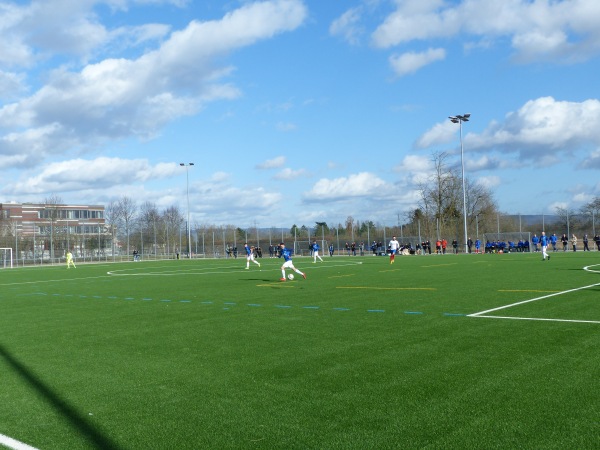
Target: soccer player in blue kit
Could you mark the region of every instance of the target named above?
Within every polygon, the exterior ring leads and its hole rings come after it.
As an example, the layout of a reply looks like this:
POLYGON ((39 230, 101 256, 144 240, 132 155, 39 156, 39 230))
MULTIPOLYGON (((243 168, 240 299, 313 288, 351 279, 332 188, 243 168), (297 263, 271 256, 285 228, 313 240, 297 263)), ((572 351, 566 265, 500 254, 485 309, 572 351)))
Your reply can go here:
POLYGON ((319 254, 320 247, 316 240, 315 240, 311 246, 311 247, 313 251, 313 263, 316 263, 317 259, 318 258, 322 263, 323 261, 323 260, 319 254))
POLYGON ((290 269, 301 275, 306 280, 306 275, 295 267, 292 261, 292 251, 286 248, 284 243, 280 243, 280 252, 279 257, 284 257, 284 262, 281 267, 282 277, 279 281, 286 281, 285 269, 290 269))
POLYGON ((246 253, 247 264, 246 265, 246 269, 249 269, 249 265, 251 261, 255 264, 257 264, 260 268, 260 263, 254 259, 254 251, 255 247, 254 246, 250 247, 246 242, 244 246, 246 253))
POLYGON ((540 242, 542 250, 543 260, 547 260, 546 259, 550 260, 550 256, 547 252, 547 249, 549 241, 548 237, 547 237, 543 231, 540 238, 540 242))

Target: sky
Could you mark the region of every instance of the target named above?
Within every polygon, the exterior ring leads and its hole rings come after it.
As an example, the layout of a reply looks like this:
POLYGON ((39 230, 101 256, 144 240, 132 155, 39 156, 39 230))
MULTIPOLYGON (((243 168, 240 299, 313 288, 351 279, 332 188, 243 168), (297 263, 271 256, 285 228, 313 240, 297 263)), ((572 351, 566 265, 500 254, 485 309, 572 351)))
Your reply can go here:
POLYGON ((152 202, 160 211, 175 205, 190 216, 192 224, 271 227, 314 226, 315 222, 344 223, 348 217, 391 226, 403 221, 419 204, 419 187, 433 172, 432 155, 446 152, 448 165, 461 170, 461 127, 447 117, 471 113, 471 121, 461 124, 465 177, 490 189, 500 211, 509 214, 554 214, 557 207, 576 210, 600 195, 600 2, 593 0, 63 0, 0 1, 0 202, 39 202, 56 195, 66 204, 107 204, 126 196, 138 203, 152 202))

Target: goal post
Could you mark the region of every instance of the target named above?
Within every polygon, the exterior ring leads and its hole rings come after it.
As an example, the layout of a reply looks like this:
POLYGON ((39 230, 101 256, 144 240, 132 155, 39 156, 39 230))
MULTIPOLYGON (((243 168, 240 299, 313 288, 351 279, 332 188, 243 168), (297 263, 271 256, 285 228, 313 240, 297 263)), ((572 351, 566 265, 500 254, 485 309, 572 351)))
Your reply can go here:
POLYGON ((0 262, 2 268, 13 268, 13 249, 11 248, 0 248, 0 257, 2 261, 0 262))
MULTIPOLYGON (((314 241, 301 240, 303 241, 295 241, 293 244, 293 252, 295 256, 312 256, 312 245, 314 241)), ((321 256, 328 252, 328 244, 327 240, 316 239, 316 242, 319 244, 320 248, 319 252, 321 256)))

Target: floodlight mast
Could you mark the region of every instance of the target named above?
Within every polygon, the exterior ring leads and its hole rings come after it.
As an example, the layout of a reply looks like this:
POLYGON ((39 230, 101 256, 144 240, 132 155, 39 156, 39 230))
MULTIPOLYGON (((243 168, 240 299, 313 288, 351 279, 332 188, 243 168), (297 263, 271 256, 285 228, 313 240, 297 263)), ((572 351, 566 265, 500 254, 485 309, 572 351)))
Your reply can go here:
POLYGON ((453 116, 448 116, 451 122, 459 124, 460 134, 461 161, 462 177, 463 204, 464 246, 465 254, 469 253, 468 252, 468 248, 467 241, 468 243, 467 224, 466 196, 465 179, 464 152, 463 144, 462 129, 462 123, 469 121, 471 114, 466 112, 466 114, 453 116))
POLYGON ((192 258, 191 253, 191 237, 190 218, 190 214, 189 191, 189 175, 188 168, 194 165, 193 161, 189 163, 179 163, 179 165, 186 168, 186 183, 187 205, 187 218, 188 240, 188 258, 190 259, 192 258))

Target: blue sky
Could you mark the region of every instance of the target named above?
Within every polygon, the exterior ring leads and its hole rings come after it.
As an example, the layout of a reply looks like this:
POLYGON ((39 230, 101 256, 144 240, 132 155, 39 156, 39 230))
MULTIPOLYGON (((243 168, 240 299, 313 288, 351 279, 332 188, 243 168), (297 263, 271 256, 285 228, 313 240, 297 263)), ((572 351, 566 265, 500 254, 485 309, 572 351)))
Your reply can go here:
POLYGON ((223 0, 53 0, 0 2, 0 202, 39 202, 53 194, 69 204, 106 204, 125 195, 140 203, 151 201, 161 210, 175 204, 186 214, 186 171, 179 163, 195 163, 188 171, 192 223, 203 225, 273 226, 312 225, 317 221, 342 224, 348 216, 392 226, 418 205, 420 184, 432 174, 432 154, 446 151, 449 163, 460 166, 459 127, 448 120, 449 115, 472 113, 471 121, 462 125, 466 177, 490 188, 502 213, 553 214, 557 206, 574 210, 600 195, 600 101, 599 97, 600 3, 596 0, 546 1, 496 0, 223 0))

